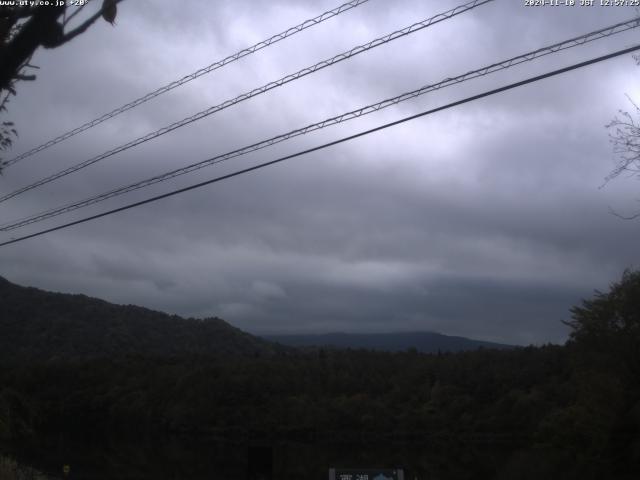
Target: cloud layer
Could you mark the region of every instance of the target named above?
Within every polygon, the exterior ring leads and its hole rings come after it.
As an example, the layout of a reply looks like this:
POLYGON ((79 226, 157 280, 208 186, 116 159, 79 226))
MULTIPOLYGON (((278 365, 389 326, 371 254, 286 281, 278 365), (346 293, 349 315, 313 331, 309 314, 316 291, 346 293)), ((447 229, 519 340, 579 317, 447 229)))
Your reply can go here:
MULTIPOLYGON (((13 281, 54 290, 98 296, 119 303, 133 303, 189 316, 219 316, 251 332, 293 332, 431 330, 495 341, 521 343, 563 342, 569 307, 619 277, 624 268, 637 266, 638 223, 621 220, 607 213, 610 206, 624 213, 637 207, 638 183, 625 178, 598 189, 613 164, 605 124, 628 103, 624 93, 640 98, 638 69, 629 55, 450 110, 171 199, 0 249, 0 274, 13 281)), ((5 222, 184 165, 428 84, 634 16, 633 8, 577 7, 531 7, 499 0, 231 108, 0 205, 0 216, 5 222)), ((39 80, 21 85, 9 111, 21 134, 12 153, 17 154, 188 73, 337 5, 331 2, 255 1, 180 3, 142 0, 122 3, 116 27, 101 23, 68 46, 36 54, 39 80)), ((454 6, 456 2, 373 1, 187 85, 9 168, 0 180, 2 192, 7 192, 301 68, 454 6)), ((478 92, 634 44, 638 34, 635 30, 434 93, 376 114, 334 127, 48 222, 2 235, 6 239, 307 148, 478 92)))

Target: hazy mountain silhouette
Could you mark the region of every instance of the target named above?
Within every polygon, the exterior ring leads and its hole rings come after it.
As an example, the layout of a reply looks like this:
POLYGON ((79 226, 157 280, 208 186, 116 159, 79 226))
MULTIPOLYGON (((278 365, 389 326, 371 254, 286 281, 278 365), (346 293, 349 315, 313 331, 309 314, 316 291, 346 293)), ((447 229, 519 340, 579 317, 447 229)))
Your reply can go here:
POLYGON ((262 338, 284 345, 298 347, 318 347, 363 349, 394 352, 407 350, 413 348, 420 352, 426 353, 453 352, 472 350, 483 348, 499 349, 514 348, 514 346, 496 343, 474 340, 463 337, 445 335, 433 332, 426 332, 381 333, 371 334, 349 333, 335 333, 311 335, 266 335, 262 338))

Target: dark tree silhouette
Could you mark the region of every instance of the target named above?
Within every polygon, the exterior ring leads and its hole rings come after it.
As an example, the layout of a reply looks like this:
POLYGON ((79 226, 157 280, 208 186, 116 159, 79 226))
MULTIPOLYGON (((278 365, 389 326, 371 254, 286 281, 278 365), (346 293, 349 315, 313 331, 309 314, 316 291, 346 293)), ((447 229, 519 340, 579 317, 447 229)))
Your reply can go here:
POLYGON ((626 270, 620 282, 612 284, 609 293, 596 292, 593 299, 583 301, 583 305, 571 308, 572 320, 566 323, 572 328, 570 337, 575 346, 588 353, 590 358, 597 358, 599 363, 608 362, 616 371, 637 382, 640 377, 640 271, 626 270))
MULTIPOLYGON (((37 68, 29 63, 33 54, 39 47, 50 48, 60 47, 84 32, 100 18, 113 24, 117 13, 117 5, 121 0, 103 0, 100 9, 92 15, 78 22, 81 13, 89 2, 73 7, 66 5, 20 5, 18 1, 15 5, 0 5, 0 113, 7 111, 7 104, 11 96, 16 94, 15 85, 17 81, 32 81, 36 79, 33 70, 37 68)), ((17 133, 12 122, 4 120, 0 125, 0 150, 5 150, 11 147, 12 139, 17 133)), ((0 162, 0 173, 2 167, 0 162)))

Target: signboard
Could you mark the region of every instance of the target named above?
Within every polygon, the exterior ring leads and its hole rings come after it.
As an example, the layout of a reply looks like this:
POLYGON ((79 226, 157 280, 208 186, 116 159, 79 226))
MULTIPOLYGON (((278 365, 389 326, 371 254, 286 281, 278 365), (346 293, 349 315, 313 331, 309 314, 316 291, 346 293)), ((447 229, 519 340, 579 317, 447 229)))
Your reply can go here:
POLYGON ((404 475, 403 470, 399 469, 343 469, 331 468, 329 471, 329 480, 404 480, 404 475))

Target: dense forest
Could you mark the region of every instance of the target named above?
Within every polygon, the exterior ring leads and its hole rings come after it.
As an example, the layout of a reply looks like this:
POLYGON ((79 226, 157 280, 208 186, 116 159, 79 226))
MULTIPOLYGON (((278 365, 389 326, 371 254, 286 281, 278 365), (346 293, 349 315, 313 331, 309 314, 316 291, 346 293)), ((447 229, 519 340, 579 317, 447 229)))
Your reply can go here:
POLYGON ((264 348, 240 349, 233 356, 195 350, 173 355, 153 355, 153 350, 134 354, 54 357, 35 355, 31 361, 5 365, 0 371, 0 436, 7 438, 28 438, 43 432, 114 431, 125 436, 134 432, 178 432, 239 440, 262 438, 269 442, 284 438, 302 441, 361 442, 387 440, 430 443, 441 448, 453 443, 496 446, 500 451, 521 452, 518 478, 635 478, 640 469, 640 272, 626 272, 621 281, 572 309, 571 336, 566 345, 436 354, 323 349, 298 351, 249 342, 264 348))

